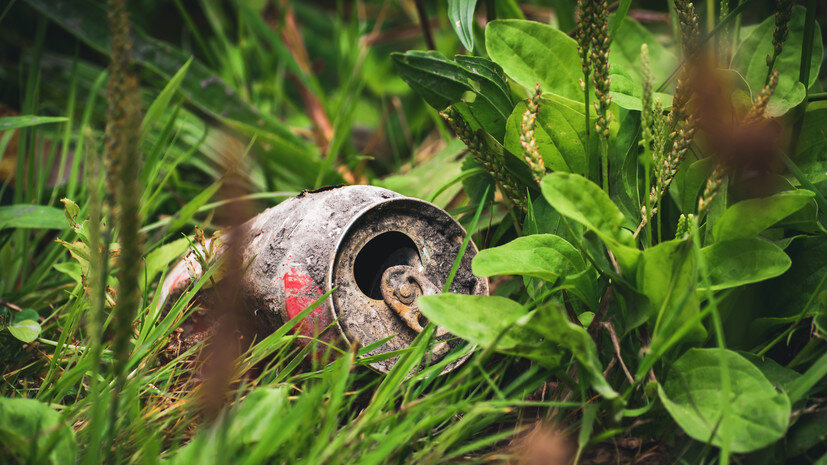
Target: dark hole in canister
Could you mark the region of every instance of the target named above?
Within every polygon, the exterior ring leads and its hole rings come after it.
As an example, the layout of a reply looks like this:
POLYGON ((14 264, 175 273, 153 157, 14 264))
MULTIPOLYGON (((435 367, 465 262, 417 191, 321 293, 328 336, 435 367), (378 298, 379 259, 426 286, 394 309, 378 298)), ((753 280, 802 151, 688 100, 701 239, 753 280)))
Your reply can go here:
POLYGON ((380 286, 383 273, 392 266, 403 265, 417 266, 420 259, 417 247, 411 238, 401 232, 391 231, 379 235, 370 240, 357 254, 354 264, 354 278, 358 287, 364 294, 373 299, 382 300, 382 295, 380 286))

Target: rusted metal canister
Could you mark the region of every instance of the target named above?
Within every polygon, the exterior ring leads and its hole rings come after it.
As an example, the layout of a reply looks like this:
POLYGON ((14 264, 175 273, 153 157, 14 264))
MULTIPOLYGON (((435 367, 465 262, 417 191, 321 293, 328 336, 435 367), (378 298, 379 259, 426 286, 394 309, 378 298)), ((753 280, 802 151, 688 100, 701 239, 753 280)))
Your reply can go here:
MULTIPOLYGON (((266 334, 297 315, 331 289, 335 289, 327 300, 303 319, 294 332, 342 346, 353 344, 363 347, 392 336, 390 340, 365 355, 375 355, 406 348, 427 322, 417 309, 418 296, 440 293, 458 253, 466 232, 449 214, 433 204, 373 186, 338 186, 305 192, 261 213, 243 225, 242 257, 245 268, 241 282, 245 304, 255 319, 259 334, 266 334)), ((200 262, 192 251, 171 270, 162 286, 161 301, 181 293, 202 272, 200 262)), ((470 242, 449 290, 456 293, 488 295, 488 281, 471 274, 471 261, 478 249, 470 242)), ((438 327, 432 360, 437 361, 460 342, 438 327)), ((374 369, 387 373, 396 361, 397 357, 371 363, 374 369)), ((464 360, 459 360, 446 367, 452 369, 464 360)))

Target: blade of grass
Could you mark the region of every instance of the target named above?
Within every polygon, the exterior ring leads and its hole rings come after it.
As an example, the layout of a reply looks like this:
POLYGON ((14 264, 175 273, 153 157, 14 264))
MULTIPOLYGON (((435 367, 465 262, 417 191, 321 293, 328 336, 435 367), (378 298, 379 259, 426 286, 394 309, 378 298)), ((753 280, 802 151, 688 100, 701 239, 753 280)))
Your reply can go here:
POLYGON ((442 290, 443 294, 449 292, 452 283, 457 272, 472 235, 475 230, 487 201, 490 186, 487 186, 480 201, 469 229, 461 245, 442 290))

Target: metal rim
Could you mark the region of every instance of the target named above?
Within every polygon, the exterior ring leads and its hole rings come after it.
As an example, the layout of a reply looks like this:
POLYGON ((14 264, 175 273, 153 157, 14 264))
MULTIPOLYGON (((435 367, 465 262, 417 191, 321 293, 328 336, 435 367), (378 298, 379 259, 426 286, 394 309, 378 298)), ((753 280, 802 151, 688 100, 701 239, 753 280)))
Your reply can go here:
MULTIPOLYGON (((353 216, 343 229, 338 239, 328 262, 327 275, 325 286, 325 293, 331 292, 333 285, 334 271, 337 257, 345 241, 355 224, 370 211, 380 206, 388 204, 404 202, 425 205, 443 213, 463 234, 463 239, 468 235, 467 231, 453 216, 437 205, 420 199, 404 196, 399 196, 383 200, 370 204, 353 216)), ((332 294, 328 295, 329 303, 329 311, 332 321, 335 321, 339 336, 348 346, 352 342, 343 327, 332 294)), ((486 296, 489 292, 489 284, 487 279, 476 277, 481 280, 486 296)), ((454 366, 446 371, 452 370, 464 362, 470 355, 470 353, 456 361, 454 366)), ((469 247, 475 255, 480 252, 473 240, 469 240, 469 247)), ((380 372, 385 372, 375 367, 373 362, 368 365, 373 369, 380 372)), ((469 253, 466 248, 465 254, 469 253)))

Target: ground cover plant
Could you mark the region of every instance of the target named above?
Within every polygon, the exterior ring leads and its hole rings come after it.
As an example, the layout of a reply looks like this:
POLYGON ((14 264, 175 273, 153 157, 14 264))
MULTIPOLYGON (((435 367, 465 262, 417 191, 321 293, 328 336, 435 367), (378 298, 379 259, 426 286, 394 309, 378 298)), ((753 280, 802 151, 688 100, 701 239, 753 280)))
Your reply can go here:
POLYGON ((0 458, 2 463, 642 463, 827 463, 827 199, 827 99, 823 90, 822 6, 814 0, 629 1, 569 0, 322 1, 11 0, 0 7, 0 458), (443 206, 464 225, 482 251, 473 260, 474 274, 491 278, 492 296, 445 294, 422 297, 419 306, 431 322, 468 341, 444 361, 423 369, 435 331, 430 324, 386 375, 368 369, 370 347, 341 348, 299 344, 291 329, 323 299, 270 335, 242 344, 232 316, 242 311, 231 265, 204 257, 204 275, 165 309, 158 284, 176 259, 196 244, 305 189, 344 183, 378 185, 443 206), (208 287, 228 297, 212 317, 222 322, 212 337, 193 345, 181 343, 182 327, 199 311, 198 291, 208 287), (439 376, 446 362, 471 353, 460 369, 439 376), (320 348, 335 356, 325 363, 307 354, 320 348))

